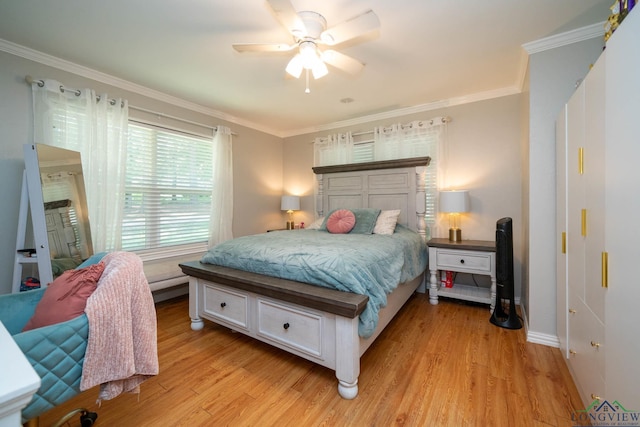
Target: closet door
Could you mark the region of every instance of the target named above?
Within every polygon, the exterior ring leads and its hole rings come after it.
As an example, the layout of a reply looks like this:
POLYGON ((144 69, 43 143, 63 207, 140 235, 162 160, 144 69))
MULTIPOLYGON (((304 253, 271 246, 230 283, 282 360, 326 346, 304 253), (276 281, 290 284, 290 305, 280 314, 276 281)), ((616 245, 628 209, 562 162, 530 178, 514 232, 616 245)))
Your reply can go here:
POLYGON ((585 193, 583 176, 580 172, 579 163, 580 154, 583 150, 584 132, 584 82, 578 88, 567 104, 567 127, 566 131, 567 137, 566 159, 567 169, 567 199, 566 204, 567 226, 567 252, 566 256, 567 274, 568 331, 568 337, 571 367, 581 360, 577 355, 582 354, 582 350, 576 347, 579 343, 576 339, 576 333, 580 328, 580 318, 583 314, 579 303, 582 299, 584 287, 584 239, 582 235, 581 222, 585 193))
POLYGON ((584 302, 603 325, 605 321, 605 301, 606 289, 602 285, 601 267, 602 263, 602 253, 605 249, 605 183, 606 179, 605 174, 605 71, 606 51, 594 65, 585 80, 585 98, 584 169, 586 222, 585 239, 585 287, 584 302))
POLYGON ((568 221, 567 266, 569 318, 568 326, 569 346, 569 363, 584 401, 588 405, 597 397, 602 397, 605 391, 604 362, 604 298, 600 284, 600 262, 604 239, 604 116, 604 62, 599 61, 585 79, 567 105, 567 215, 568 221))
POLYGON ((607 143, 606 148, 606 248, 609 266, 608 285, 606 300, 606 332, 607 342, 606 365, 607 399, 617 400, 628 408, 637 409, 640 405, 640 341, 639 337, 640 319, 640 286, 638 277, 639 253, 637 242, 640 235, 640 141, 640 42, 640 9, 636 6, 609 40, 606 51, 606 105, 607 111, 606 134, 607 143))
POLYGON ((556 257, 556 273, 557 295, 556 303, 557 331, 561 353, 565 358, 569 358, 568 308, 568 275, 566 250, 567 246, 567 176, 567 107, 565 106, 559 115, 556 121, 556 237, 557 244, 556 257))

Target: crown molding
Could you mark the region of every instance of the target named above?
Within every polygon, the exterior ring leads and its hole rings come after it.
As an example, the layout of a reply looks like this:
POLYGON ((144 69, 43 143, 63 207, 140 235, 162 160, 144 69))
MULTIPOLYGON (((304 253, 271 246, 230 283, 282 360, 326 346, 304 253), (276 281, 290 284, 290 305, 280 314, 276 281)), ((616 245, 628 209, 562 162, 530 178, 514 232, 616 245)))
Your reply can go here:
POLYGON ((449 107, 481 101, 507 96, 520 93, 521 91, 518 87, 512 86, 499 89, 472 94, 418 105, 360 117, 352 119, 325 124, 317 126, 283 132, 283 138, 335 129, 362 124, 374 121, 382 120, 449 107))
POLYGON ((594 38, 599 37, 603 37, 605 32, 605 21, 584 27, 551 36, 527 43, 523 44, 522 46, 529 55, 556 48, 594 38))
POLYGON ((0 50, 13 55, 93 80, 135 93, 163 102, 220 119, 232 123, 250 128, 282 138, 280 133, 273 129, 258 125, 252 122, 170 95, 149 88, 96 70, 73 63, 15 43, 0 38, 0 50))
MULTIPOLYGON (((522 81, 513 86, 427 103, 325 124, 306 128, 279 131, 173 96, 149 88, 63 59, 1 39, 0 40, 0 50, 16 56, 116 87, 163 102, 249 128, 282 138, 330 130, 338 128, 358 125, 374 121, 383 120, 465 104, 521 93, 522 81)), ((555 38, 569 39, 561 36, 571 33, 571 41, 563 44, 567 44, 597 36, 594 29, 598 24, 594 24, 590 30, 581 29, 533 42, 523 46, 535 46, 543 40, 555 38)), ((604 34, 603 26, 600 26, 600 33, 604 34)), ((545 42, 544 46, 550 46, 549 42, 545 42)))

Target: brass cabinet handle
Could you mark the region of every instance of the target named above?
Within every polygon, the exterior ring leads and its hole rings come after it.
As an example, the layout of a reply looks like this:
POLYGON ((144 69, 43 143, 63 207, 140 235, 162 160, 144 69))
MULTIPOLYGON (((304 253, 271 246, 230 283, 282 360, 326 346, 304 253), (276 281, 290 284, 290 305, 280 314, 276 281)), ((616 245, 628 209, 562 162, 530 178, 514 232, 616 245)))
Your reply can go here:
POLYGON ((563 231, 561 234, 561 243, 562 253, 565 254, 567 253, 566 248, 566 232, 563 231))
POLYGON ((571 309, 568 310, 570 314, 575 314, 576 312, 576 310, 574 309, 569 308, 571 309))
POLYGON ((586 209, 582 209, 581 212, 581 235, 585 237, 587 236, 587 211, 586 209))
POLYGON ((601 286, 604 288, 608 288, 608 252, 602 252, 602 273, 601 286))
POLYGON ((572 356, 577 354, 578 353, 574 350, 570 349, 569 352, 571 356, 572 354, 572 356))
POLYGON ((580 175, 583 175, 584 171, 584 149, 583 147, 579 147, 578 150, 578 171, 580 175))
POLYGON ((592 393, 591 396, 592 399, 600 401, 601 399, 601 397, 597 395, 592 393))
POLYGON ((598 348, 600 347, 600 343, 592 341, 590 343, 592 347, 598 348))

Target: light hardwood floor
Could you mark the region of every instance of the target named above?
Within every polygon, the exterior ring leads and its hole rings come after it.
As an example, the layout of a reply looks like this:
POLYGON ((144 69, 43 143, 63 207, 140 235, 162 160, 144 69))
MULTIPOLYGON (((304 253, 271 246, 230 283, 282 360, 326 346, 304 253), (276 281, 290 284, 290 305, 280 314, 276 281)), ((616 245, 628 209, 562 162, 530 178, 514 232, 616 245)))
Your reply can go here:
MULTIPOLYGON (((332 371, 209 322, 199 331, 191 331, 186 297, 157 304, 160 374, 142 385, 140 395, 126 394, 102 403, 99 409, 96 404, 97 388, 85 392, 40 418, 40 426, 48 426, 69 410, 81 406, 98 412, 97 426, 319 426, 570 426, 573 410, 584 408, 558 349, 525 342, 524 330, 506 330, 490 324, 488 308, 443 300, 436 307, 429 304, 428 295, 416 294, 362 358, 358 398, 350 401, 341 399, 337 392, 337 381, 332 371)), ((71 425, 80 425, 75 417, 71 425)))

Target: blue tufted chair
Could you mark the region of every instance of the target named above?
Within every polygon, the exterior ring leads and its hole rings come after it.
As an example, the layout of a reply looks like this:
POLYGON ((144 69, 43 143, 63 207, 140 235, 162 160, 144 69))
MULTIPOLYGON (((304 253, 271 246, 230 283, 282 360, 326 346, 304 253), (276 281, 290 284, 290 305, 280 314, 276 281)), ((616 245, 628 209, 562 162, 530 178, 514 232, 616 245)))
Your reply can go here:
POLYGON ((22 412, 23 423, 66 401, 80 392, 79 388, 88 334, 88 320, 84 314, 69 321, 24 332, 21 331, 33 314, 36 306, 44 293, 44 289, 0 296, 0 319, 34 368, 41 380, 41 386, 32 400, 22 412))
MULTIPOLYGON (((88 334, 88 320, 85 314, 64 322, 23 332, 21 331, 32 316, 38 303, 44 294, 44 288, 15 294, 0 295, 0 319, 41 379, 41 386, 31 401, 22 412, 22 421, 26 422, 35 418, 52 408, 59 405, 80 393, 80 384, 88 334)), ((105 254, 101 253, 93 256, 77 268, 82 268, 99 261, 105 254)))

